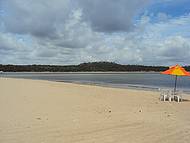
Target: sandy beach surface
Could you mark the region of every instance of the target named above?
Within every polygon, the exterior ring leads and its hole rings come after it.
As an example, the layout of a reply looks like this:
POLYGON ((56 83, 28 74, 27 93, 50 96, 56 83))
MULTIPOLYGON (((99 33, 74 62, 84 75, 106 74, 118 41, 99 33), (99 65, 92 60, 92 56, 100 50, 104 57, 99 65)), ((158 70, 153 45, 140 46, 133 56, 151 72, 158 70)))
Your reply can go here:
MULTIPOLYGON (((76 84, 34 80, 16 79, 0 78, 0 143, 190 143, 190 101, 185 101, 180 103, 174 102, 164 102, 159 101, 159 92, 145 91, 125 89, 120 89, 76 84)), ((184 98, 189 99, 190 96, 183 95, 184 98)))

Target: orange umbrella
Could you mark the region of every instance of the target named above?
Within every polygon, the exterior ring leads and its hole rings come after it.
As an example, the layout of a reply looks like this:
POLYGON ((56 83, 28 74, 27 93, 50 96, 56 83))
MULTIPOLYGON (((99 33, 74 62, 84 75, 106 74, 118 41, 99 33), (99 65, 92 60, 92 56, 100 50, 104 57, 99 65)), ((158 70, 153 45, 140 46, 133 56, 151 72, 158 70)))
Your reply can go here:
POLYGON ((176 76, 175 81, 174 93, 176 90, 177 80, 177 76, 190 76, 190 73, 185 70, 184 68, 177 64, 178 65, 172 66, 167 70, 160 73, 162 74, 175 75, 176 76))

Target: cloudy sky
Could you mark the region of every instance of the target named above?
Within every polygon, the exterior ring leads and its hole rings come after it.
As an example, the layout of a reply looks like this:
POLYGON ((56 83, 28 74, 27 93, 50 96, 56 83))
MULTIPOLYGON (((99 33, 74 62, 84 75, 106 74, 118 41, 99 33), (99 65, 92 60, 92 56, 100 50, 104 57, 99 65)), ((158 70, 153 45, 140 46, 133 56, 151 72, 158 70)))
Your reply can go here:
POLYGON ((83 62, 106 61, 116 62, 122 64, 166 65, 179 64, 186 65, 190 65, 190 0, 0 0, 0 64, 55 64, 59 65, 78 64, 83 62))

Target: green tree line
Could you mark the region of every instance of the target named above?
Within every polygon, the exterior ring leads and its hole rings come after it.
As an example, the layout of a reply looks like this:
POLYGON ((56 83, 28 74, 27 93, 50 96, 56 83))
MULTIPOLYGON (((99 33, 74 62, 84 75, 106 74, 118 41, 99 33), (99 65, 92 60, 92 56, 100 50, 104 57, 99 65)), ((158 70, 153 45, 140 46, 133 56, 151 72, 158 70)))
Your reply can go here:
MULTIPOLYGON (((99 71, 105 72, 108 71, 116 71, 114 72, 120 71, 124 72, 140 71, 152 71, 159 72, 168 69, 168 67, 164 66, 153 66, 135 65, 123 65, 111 62, 92 62, 88 63, 84 63, 77 65, 66 65, 68 66, 62 65, 64 66, 60 65, 4 65, 0 64, 0 71, 9 72, 74 72, 99 71)), ((189 71, 190 71, 190 66, 186 66, 185 69, 189 71)))

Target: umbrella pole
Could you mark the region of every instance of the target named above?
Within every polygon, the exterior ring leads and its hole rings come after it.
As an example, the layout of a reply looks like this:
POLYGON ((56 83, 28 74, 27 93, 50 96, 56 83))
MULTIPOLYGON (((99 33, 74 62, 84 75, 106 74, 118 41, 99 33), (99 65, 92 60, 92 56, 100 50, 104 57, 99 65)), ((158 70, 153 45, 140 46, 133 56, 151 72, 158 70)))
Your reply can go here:
POLYGON ((174 94, 176 92, 177 82, 177 76, 176 74, 175 81, 174 94))

